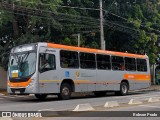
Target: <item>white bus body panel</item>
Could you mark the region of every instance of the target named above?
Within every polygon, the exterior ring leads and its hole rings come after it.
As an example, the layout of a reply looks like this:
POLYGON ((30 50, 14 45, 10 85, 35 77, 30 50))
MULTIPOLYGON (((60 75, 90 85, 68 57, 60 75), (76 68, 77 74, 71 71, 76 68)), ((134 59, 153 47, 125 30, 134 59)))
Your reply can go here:
MULTIPOLYGON (((65 68, 61 68, 60 63, 60 49, 49 48, 47 47, 47 43, 38 43, 37 54, 36 72, 35 73, 32 77, 32 81, 26 88, 25 93, 33 93, 37 94, 46 93, 60 93, 60 87, 63 80, 73 80, 75 88, 75 92, 79 92, 98 91, 119 91, 120 89, 120 84, 123 79, 124 81, 124 74, 150 74, 149 62, 148 58, 147 61, 148 71, 146 72, 137 72, 121 71, 105 70, 101 70, 93 69, 95 70, 89 69, 75 69, 65 68), (47 53, 55 55, 56 61, 56 70, 52 70, 41 73, 40 73, 38 69, 39 63, 39 54, 42 53, 47 53)), ((127 79, 127 80, 129 84, 129 90, 136 90, 144 88, 150 87, 150 80, 133 80, 127 79)), ((9 86, 8 87, 8 93, 12 93, 9 86)))

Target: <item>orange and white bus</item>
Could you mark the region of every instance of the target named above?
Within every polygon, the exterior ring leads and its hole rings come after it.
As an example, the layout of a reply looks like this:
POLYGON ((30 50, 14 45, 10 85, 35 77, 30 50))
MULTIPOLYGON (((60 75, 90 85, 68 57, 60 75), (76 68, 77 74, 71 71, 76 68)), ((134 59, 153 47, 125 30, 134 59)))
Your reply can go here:
POLYGON ((8 81, 8 93, 21 95, 28 94, 35 94, 36 98, 42 99, 46 98, 50 94, 58 95, 59 98, 64 99, 69 99, 72 92, 93 92, 97 96, 101 96, 105 95, 107 91, 115 91, 116 94, 125 95, 128 93, 128 90, 136 90, 144 88, 150 87, 150 75, 149 60, 147 55, 142 55, 110 51, 77 47, 63 45, 48 43, 32 43, 34 44, 29 44, 17 46, 12 49, 10 55, 8 81))

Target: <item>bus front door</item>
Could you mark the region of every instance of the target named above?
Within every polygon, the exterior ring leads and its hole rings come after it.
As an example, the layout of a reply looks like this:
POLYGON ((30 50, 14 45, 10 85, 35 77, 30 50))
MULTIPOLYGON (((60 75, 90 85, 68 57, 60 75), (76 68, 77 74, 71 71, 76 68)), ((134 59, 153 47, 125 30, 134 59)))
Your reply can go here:
POLYGON ((57 83, 57 78, 56 63, 56 58, 55 53, 50 51, 51 52, 45 52, 50 50, 43 48, 40 49, 39 58, 39 91, 41 94, 44 93, 58 93, 59 91, 58 92, 59 88, 59 85, 57 83))

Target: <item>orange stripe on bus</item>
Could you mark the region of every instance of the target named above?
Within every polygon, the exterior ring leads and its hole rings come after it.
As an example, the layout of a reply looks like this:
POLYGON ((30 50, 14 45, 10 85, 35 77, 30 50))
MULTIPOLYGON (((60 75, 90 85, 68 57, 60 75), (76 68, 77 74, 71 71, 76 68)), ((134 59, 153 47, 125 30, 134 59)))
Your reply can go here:
POLYGON ((90 80, 74 80, 74 83, 77 84, 119 84, 120 81, 113 80, 107 81, 97 82, 93 82, 90 80))
POLYGON ((79 47, 69 46, 57 44, 48 43, 48 47, 53 48, 61 49, 74 51, 89 52, 102 54, 106 54, 118 56, 132 57, 139 58, 147 59, 147 56, 145 55, 141 55, 128 53, 118 52, 112 51, 108 51, 95 49, 85 48, 79 47))
POLYGON ((149 81, 150 79, 150 75, 148 74, 124 74, 124 79, 131 80, 144 80, 149 81))
POLYGON ((10 80, 8 80, 8 83, 10 87, 24 87, 28 86, 32 79, 30 79, 26 82, 19 82, 21 83, 10 82, 10 80))

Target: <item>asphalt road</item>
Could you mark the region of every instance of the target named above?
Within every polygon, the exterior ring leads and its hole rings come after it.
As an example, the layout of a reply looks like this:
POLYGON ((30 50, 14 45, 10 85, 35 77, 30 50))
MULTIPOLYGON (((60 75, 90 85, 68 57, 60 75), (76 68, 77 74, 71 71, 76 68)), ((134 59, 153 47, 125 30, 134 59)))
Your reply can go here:
POLYGON ((133 106, 128 106, 115 108, 113 109, 102 109, 102 111, 90 112, 81 112, 73 114, 72 113, 69 117, 65 117, 45 118, 42 119, 46 120, 53 120, 51 119, 58 120, 160 120, 160 103, 152 103, 148 104, 145 104, 133 106), (107 115, 106 114, 113 117, 103 117, 107 115), (132 116, 133 117, 128 117, 128 116, 132 116), (126 116, 127 117, 123 117, 124 116, 126 116), (119 117, 120 116, 122 116, 122 117, 119 117), (117 116, 115 115, 119 115, 117 116))
POLYGON ((69 100, 65 100, 61 101, 55 96, 51 96, 44 101, 40 101, 38 100, 33 96, 8 96, 0 95, 0 111, 44 111, 42 110, 59 111, 72 110, 79 104, 84 104, 88 103, 92 105, 93 106, 102 106, 108 101, 118 101, 118 103, 128 103, 130 99, 134 98, 135 99, 142 100, 146 100, 151 97, 159 97, 160 99, 160 91, 152 91, 148 92, 134 92, 129 94, 131 95, 123 96, 115 96, 114 94, 112 95, 108 95, 104 97, 96 97, 93 95, 89 95, 83 96, 73 97, 69 100))
MULTIPOLYGON (((106 109, 102 108, 101 110, 103 111, 84 112, 80 112, 72 113, 72 112, 67 115, 68 114, 64 114, 67 116, 63 117, 60 116, 56 117, 52 117, 34 118, 26 118, 26 120, 159 120, 160 118, 158 117, 151 117, 152 115, 156 115, 160 116, 160 103, 151 103, 149 104, 145 104, 133 106, 129 106, 119 107, 110 109, 106 109), (141 116, 133 117, 127 117, 128 115, 135 116, 132 114, 136 114, 138 115, 139 113, 148 115, 148 117, 139 117, 141 116), (117 112, 118 110, 118 115, 123 116, 127 116, 125 117, 117 117, 117 112), (107 114, 113 117, 103 117, 107 114)), ((11 119, 4 119, 7 120, 20 120, 23 118, 13 118, 11 119)))
MULTIPOLYGON (((58 100, 57 96, 49 96, 45 101, 41 101, 37 100, 34 96, 13 96, 9 95, 5 96, 0 94, 0 111, 71 111, 79 104, 83 104, 88 103, 92 105, 96 110, 97 111, 102 111, 104 112, 81 112, 74 114, 71 113, 66 116, 68 117, 61 117, 64 115, 58 114, 59 117, 54 118, 54 120, 67 120, 65 119, 70 120, 74 119, 79 120, 83 119, 88 120, 100 120, 98 119, 106 120, 106 117, 103 117, 106 113, 103 111, 160 111, 160 104, 159 102, 150 104, 146 103, 139 105, 127 105, 130 99, 135 99, 143 101, 147 101, 150 97, 153 97, 160 98, 160 91, 158 90, 156 91, 135 92, 130 93, 126 96, 116 96, 112 93, 104 97, 96 97, 93 95, 82 95, 82 94, 76 97, 72 97, 70 100, 64 100, 62 101, 58 100), (121 104, 119 105, 122 107, 110 108, 103 108, 103 105, 108 101, 116 101, 121 104)), ((142 119, 147 120, 151 120, 151 119, 155 120, 159 120, 160 118, 155 117, 151 118, 152 117, 146 117, 141 118, 137 117, 126 117, 128 118, 122 117, 115 117, 111 116, 113 117, 107 117, 107 120, 126 120, 124 119, 131 120, 140 120, 142 119)), ((47 120, 52 120, 53 118, 49 117, 51 118, 39 118, 38 120, 44 119, 47 120)), ((121 113, 119 114, 128 114, 125 112, 121 113)), ((14 118, 12 119, 18 120, 21 118, 16 119, 14 118)), ((160 112, 158 113, 160 116, 160 112)))

